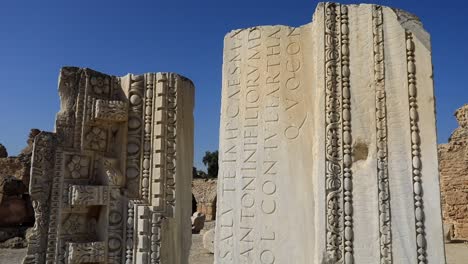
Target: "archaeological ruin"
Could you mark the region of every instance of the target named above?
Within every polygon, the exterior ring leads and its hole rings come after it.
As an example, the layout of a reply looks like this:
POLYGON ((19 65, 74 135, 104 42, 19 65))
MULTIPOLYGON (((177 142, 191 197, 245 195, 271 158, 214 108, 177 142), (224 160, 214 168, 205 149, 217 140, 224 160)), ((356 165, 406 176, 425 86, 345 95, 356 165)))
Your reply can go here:
POLYGON ((206 220, 210 221, 215 220, 216 214, 217 189, 217 178, 213 179, 194 179, 192 182, 192 190, 194 197, 196 205, 196 211, 202 213, 206 216, 206 220))
POLYGON ((128 264, 163 263, 187 264, 191 240, 190 208, 191 198, 191 175, 193 160, 193 124, 194 86, 189 79, 173 73, 148 73, 139 75, 131 74, 121 77, 103 74, 86 68, 65 67, 60 71, 59 88, 61 108, 57 115, 55 132, 42 132, 35 137, 32 155, 30 193, 36 221, 28 244, 27 255, 23 263, 124 263, 128 264))
POLYGON ((227 34, 224 41, 223 81, 219 157, 220 162, 215 240, 215 263, 418 263, 445 263, 441 215, 430 38, 417 17, 401 10, 375 5, 343 5, 335 3, 320 3, 311 23, 297 28, 285 26, 263 26, 234 30, 227 34))
POLYGON ((440 174, 443 214, 444 226, 447 238, 447 240, 468 240, 468 104, 460 108, 455 112, 455 116, 458 122, 459 126, 452 134, 448 143, 439 145, 439 152, 440 174))

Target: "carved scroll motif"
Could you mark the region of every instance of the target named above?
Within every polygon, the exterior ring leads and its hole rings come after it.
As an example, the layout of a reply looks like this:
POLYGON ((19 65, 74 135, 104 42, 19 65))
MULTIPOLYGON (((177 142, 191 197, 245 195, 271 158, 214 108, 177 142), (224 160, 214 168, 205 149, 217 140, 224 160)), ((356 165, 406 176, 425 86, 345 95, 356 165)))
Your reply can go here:
POLYGON ((88 263, 92 263, 103 262, 105 259, 105 246, 104 242, 91 242, 89 243, 68 243, 67 251, 68 259, 68 264, 88 263))
POLYGON ((123 122, 127 120, 128 116, 127 103, 125 102, 114 100, 105 100, 99 99, 95 101, 94 111, 93 118, 100 121, 115 122, 123 122))
POLYGON ((379 226, 380 250, 380 263, 392 263, 392 245, 391 222, 389 179, 388 167, 387 128, 387 112, 386 101, 385 78, 384 44, 383 21, 383 15, 382 6, 373 5, 372 9, 374 57, 375 98, 376 102, 376 120, 377 172, 378 194, 379 226))
POLYGON ((325 135, 326 136, 325 151, 326 205, 326 243, 327 259, 338 262, 343 260, 343 239, 342 235, 343 225, 342 226, 343 218, 342 214, 343 210, 342 197, 342 169, 341 129, 340 125, 341 117, 341 91, 338 89, 340 68, 338 47, 339 43, 339 22, 340 9, 334 4, 327 4, 325 8, 325 94, 325 118, 326 122, 325 135))
POLYGON ((71 185, 69 188, 70 200, 70 204, 74 206, 81 205, 81 206, 102 205, 106 205, 108 200, 108 193, 107 186, 100 186, 78 185, 71 185))
POLYGON ((413 41, 413 35, 407 30, 406 35, 407 72, 409 101, 409 111, 411 130, 411 143, 412 165, 413 191, 415 218, 416 237, 417 247, 417 260, 419 264, 427 263, 426 256, 426 244, 423 201, 422 197, 423 193, 421 179, 422 181, 421 168, 422 168, 420 142, 419 119, 417 100, 417 90, 415 58, 415 45, 413 41))
POLYGON ((353 233, 352 210, 352 150, 350 98, 350 87, 349 78, 350 74, 349 63, 349 44, 348 11, 346 6, 327 2, 325 9, 325 113, 326 127, 325 133, 326 141, 325 146, 326 210, 326 240, 327 260, 336 262, 353 263, 353 233))
MULTIPOLYGON (((144 90, 143 83, 145 78, 141 75, 130 75, 129 102, 128 127, 127 159, 127 172, 126 170, 127 182, 126 186, 129 190, 129 198, 139 198, 140 182, 140 178, 142 174, 140 157, 142 140, 142 134, 144 127, 142 117, 143 119, 143 104, 144 90)), ((147 197, 147 193, 142 197, 147 197)))

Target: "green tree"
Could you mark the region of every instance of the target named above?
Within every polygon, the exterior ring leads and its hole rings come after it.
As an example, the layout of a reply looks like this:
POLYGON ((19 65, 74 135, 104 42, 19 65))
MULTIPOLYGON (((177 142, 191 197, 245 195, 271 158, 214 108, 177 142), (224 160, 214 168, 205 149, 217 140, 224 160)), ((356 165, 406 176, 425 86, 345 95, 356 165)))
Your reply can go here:
POLYGON ((218 176, 218 151, 210 152, 211 151, 206 151, 202 161, 205 166, 207 166, 208 177, 217 178, 218 176))

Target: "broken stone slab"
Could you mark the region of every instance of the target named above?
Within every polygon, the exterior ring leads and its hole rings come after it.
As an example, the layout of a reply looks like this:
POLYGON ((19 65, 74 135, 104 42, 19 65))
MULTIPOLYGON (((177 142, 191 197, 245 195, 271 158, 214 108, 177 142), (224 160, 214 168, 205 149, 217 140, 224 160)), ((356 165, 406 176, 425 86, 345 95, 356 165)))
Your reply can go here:
POLYGON ((265 26, 234 30, 225 36, 224 46, 223 81, 220 132, 220 161, 215 249, 215 263, 445 263, 438 173, 431 54, 429 35, 416 17, 403 11, 375 5, 343 5, 335 3, 320 3, 317 8, 312 22, 301 27, 265 26))
POLYGON ((193 159, 193 128, 194 86, 189 79, 173 73, 148 73, 140 75, 130 74, 120 77, 103 74, 86 68, 63 67, 60 74, 59 91, 61 99, 61 108, 56 120, 56 133, 42 132, 35 137, 32 158, 30 193, 35 211, 36 223, 28 239, 28 251, 23 263, 124 263, 128 264, 163 263, 187 264, 191 241, 190 223, 191 205, 191 174, 193 159))

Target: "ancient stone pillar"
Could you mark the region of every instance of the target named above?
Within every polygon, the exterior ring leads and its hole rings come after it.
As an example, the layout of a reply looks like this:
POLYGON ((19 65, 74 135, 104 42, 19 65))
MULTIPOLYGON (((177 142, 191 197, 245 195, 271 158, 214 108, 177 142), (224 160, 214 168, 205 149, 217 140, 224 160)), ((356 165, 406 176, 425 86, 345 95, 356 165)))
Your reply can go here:
POLYGON ((149 73, 141 75, 130 74, 124 77, 109 76, 89 69, 66 67, 61 70, 59 85, 61 108, 57 116, 55 133, 43 132, 36 137, 33 150, 30 191, 36 217, 35 227, 24 263, 165 263, 187 263, 191 239, 191 175, 193 156, 193 110, 194 88, 191 81, 179 75, 171 73, 149 73))
POLYGON ((296 28, 281 26, 266 26, 235 30, 226 35, 224 45, 223 83, 220 136, 220 159, 215 258, 216 263, 262 263, 445 263, 441 217, 431 56, 429 36, 416 17, 403 11, 375 5, 344 5, 332 3, 318 4, 312 23, 296 28))

